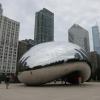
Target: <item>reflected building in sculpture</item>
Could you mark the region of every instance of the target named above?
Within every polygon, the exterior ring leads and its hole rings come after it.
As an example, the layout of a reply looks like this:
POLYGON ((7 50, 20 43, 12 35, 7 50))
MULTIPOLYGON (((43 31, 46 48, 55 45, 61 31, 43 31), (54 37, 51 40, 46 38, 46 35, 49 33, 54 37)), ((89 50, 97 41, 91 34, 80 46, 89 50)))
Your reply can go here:
POLYGON ((36 12, 35 17, 35 29, 34 36, 35 44, 37 44, 45 42, 53 41, 54 39, 54 13, 53 13, 50 11, 44 8, 38 12, 36 12))
POLYGON ((88 31, 83 28, 77 24, 74 24, 68 31, 68 38, 69 42, 71 42, 78 45, 84 49, 85 51, 90 52, 89 38, 89 34, 88 31))

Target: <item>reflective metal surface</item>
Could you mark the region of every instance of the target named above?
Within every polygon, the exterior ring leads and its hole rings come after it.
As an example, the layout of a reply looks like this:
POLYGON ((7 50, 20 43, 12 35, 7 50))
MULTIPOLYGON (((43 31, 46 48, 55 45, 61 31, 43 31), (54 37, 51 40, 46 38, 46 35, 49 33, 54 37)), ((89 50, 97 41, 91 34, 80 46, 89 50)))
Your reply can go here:
POLYGON ((49 42, 47 43, 43 43, 35 46, 31 48, 28 52, 24 54, 19 63, 25 68, 23 69, 33 68, 37 66, 37 67, 39 66, 43 66, 51 64, 56 62, 63 61, 64 61, 64 62, 69 60, 72 59, 84 60, 88 60, 87 56, 84 50, 81 49, 81 48, 74 44, 65 42, 49 42))
POLYGON ((91 71, 90 66, 87 64, 88 60, 88 56, 86 52, 83 49, 76 45, 71 43, 63 42, 46 42, 48 43, 43 43, 35 46, 33 47, 27 52, 23 55, 19 62, 19 64, 21 72, 18 77, 20 81, 25 83, 28 84, 41 84, 46 83, 53 80, 63 76, 69 74, 70 72, 77 71, 78 68, 78 71, 82 72, 83 69, 83 73, 84 73, 88 76, 82 75, 85 76, 84 81, 85 81, 90 77, 91 71), (78 67, 72 67, 70 67, 76 65, 75 64, 75 62, 79 62, 78 66, 79 66, 79 70, 78 67), (43 75, 42 77, 43 73, 49 72, 48 73, 47 77, 46 79, 43 75), (51 73, 54 74, 53 75, 50 79, 49 76, 51 73), (27 80, 28 76, 29 74, 29 80, 27 80), (59 75, 56 75, 57 71, 59 75), (81 67, 81 62, 83 65, 81 67), (38 71, 37 74, 36 75, 36 71, 38 71), (64 70, 62 73, 61 70, 64 70), (52 71, 55 71, 53 73, 52 72, 52 71), (53 70, 49 71, 47 70, 53 70), (39 72, 40 74, 38 76, 39 72), (37 76, 38 78, 38 79, 36 78, 37 76), (70 64, 69 66, 67 65, 70 64), (61 67, 64 66, 66 67, 61 67), (66 71, 69 70, 71 71, 66 71), (74 61, 74 65, 73 64, 74 61), (86 63, 84 64, 82 63, 86 63), (58 65, 59 67, 57 67, 58 65), (58 68, 58 70, 56 69, 58 68), (87 73, 88 71, 88 75, 87 73), (42 74, 41 76, 41 72, 42 74), (38 80, 39 79, 41 80, 38 80))

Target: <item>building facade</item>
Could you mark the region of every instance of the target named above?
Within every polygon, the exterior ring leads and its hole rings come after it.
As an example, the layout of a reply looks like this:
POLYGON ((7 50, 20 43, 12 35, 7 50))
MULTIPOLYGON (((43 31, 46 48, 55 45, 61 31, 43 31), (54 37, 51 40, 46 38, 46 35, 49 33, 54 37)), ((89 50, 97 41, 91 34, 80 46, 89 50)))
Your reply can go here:
POLYGON ((18 46, 18 58, 17 56, 18 62, 20 60, 21 56, 33 46, 35 45, 34 40, 30 39, 27 39, 19 41, 18 46))
POLYGON ((89 38, 89 34, 88 31, 83 28, 77 24, 74 24, 68 31, 68 38, 69 42, 71 42, 78 45, 84 49, 85 51, 90 52, 89 38))
POLYGON ((53 41, 54 39, 54 13, 53 13, 48 10, 44 8, 38 12, 36 12, 35 17, 35 29, 34 36, 35 44, 40 44, 38 43, 53 41))
POLYGON ((98 56, 97 52, 90 52, 90 59, 92 67, 92 79, 97 80, 97 75, 96 71, 98 67, 99 61, 99 54, 98 56))
POLYGON ((20 25, 19 22, 13 21, 15 20, 9 19, 9 18, 2 15, 1 17, 0 15, 0 74, 9 74, 13 73, 12 74, 16 73, 16 69, 17 55, 18 42, 19 30, 20 25))
POLYGON ((17 59, 17 63, 18 61, 17 66, 17 70, 16 68, 17 71, 16 71, 18 75, 18 72, 20 72, 19 59, 20 61, 20 59, 23 55, 25 53, 32 47, 35 45, 34 40, 30 39, 27 39, 19 41, 18 46, 18 52, 17 56, 18 54, 17 59))
POLYGON ((97 52, 93 51, 94 52, 90 52, 90 59, 92 67, 92 79, 97 80, 95 81, 100 81, 100 56, 97 52))
POLYGON ((100 36, 99 27, 97 26, 93 26, 92 29, 93 42, 94 47, 94 51, 96 51, 99 55, 100 53, 100 36))

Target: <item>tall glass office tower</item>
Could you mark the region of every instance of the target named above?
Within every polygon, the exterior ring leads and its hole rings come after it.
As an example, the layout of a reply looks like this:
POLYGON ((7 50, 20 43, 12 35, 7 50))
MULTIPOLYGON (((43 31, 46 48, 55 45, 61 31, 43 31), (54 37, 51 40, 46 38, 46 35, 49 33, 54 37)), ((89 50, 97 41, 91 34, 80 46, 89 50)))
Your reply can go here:
POLYGON ((34 36, 35 44, 40 44, 38 43, 53 41, 54 39, 54 13, 53 13, 50 11, 44 8, 38 12, 36 12, 35 17, 35 29, 34 36))
POLYGON ((93 26, 92 29, 93 40, 94 50, 95 51, 99 54, 100 54, 100 38, 99 34, 100 36, 99 27, 97 25, 95 26, 93 26))
POLYGON ((75 43, 76 44, 83 48, 85 51, 90 52, 89 38, 89 34, 87 30, 83 28, 79 25, 77 24, 76 24, 72 25, 72 26, 68 31, 68 38, 69 42, 75 43))

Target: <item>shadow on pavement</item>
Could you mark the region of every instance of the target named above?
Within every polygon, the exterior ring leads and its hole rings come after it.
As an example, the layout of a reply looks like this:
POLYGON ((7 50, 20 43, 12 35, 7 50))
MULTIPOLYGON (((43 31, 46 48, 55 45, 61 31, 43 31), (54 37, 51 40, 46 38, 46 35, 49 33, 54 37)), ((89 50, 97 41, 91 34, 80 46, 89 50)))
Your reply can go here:
POLYGON ((32 85, 28 85, 22 84, 18 86, 22 87, 90 87, 95 85, 93 84, 85 83, 78 85, 68 84, 64 85, 66 84, 53 84, 47 83, 49 84, 39 85, 34 85, 36 86, 32 85))

